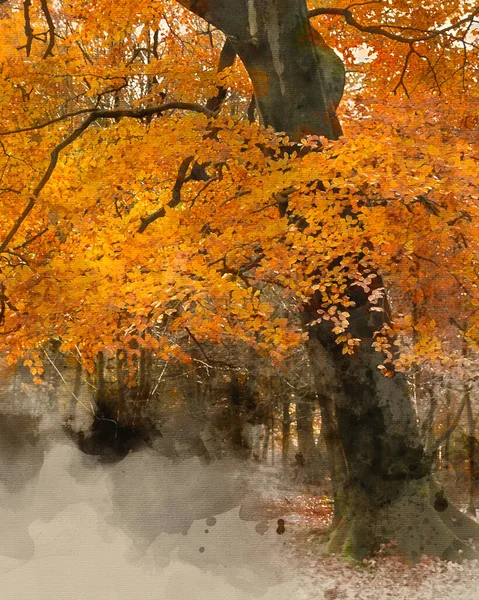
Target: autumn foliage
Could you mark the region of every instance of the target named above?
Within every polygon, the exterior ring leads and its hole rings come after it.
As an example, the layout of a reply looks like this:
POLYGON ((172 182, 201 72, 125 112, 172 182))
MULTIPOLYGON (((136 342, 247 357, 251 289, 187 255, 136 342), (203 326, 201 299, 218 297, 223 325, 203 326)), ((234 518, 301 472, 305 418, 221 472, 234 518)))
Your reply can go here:
POLYGON ((330 319, 344 353, 352 353, 361 340, 348 333, 349 299, 346 290, 359 285, 369 294, 372 311, 391 311, 392 319, 376 336, 377 350, 384 353, 384 371, 406 369, 419 358, 451 367, 462 360, 463 338, 474 347, 479 341, 478 243, 479 196, 478 75, 478 8, 465 1, 432 1, 427 6, 402 0, 358 4, 310 2, 316 28, 345 61, 348 79, 339 114, 345 135, 333 142, 311 136, 294 141, 251 118, 251 83, 240 61, 218 72, 217 65, 224 37, 172 0, 29 2, 10 1, 0 5, 0 83, 0 203, 1 349, 13 363, 21 356, 36 377, 42 373, 42 347, 52 339, 60 340, 64 351, 77 348, 88 362, 101 350, 112 355, 121 349, 129 358, 146 346, 163 358, 188 359, 172 334, 187 329, 199 340, 250 344, 280 362, 305 336, 295 312, 318 289, 324 302, 317 319, 330 319), (228 91, 218 111, 208 110, 207 103, 221 88, 228 91), (403 342, 399 355, 392 339, 403 342))

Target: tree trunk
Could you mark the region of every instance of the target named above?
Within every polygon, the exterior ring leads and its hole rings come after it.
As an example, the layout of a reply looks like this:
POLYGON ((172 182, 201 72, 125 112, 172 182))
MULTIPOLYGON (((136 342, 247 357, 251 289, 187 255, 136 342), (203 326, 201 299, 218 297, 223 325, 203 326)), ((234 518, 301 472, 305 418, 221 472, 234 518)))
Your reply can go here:
MULTIPOLYGON (((262 446, 261 459, 263 463, 266 463, 268 459, 270 437, 272 440, 272 430, 270 423, 269 424, 267 420, 264 425, 264 434, 262 446)), ((272 441, 272 451, 274 447, 274 441, 272 441)))
POLYGON ((125 403, 125 390, 124 371, 123 369, 124 359, 122 358, 123 352, 119 349, 116 354, 115 363, 116 370, 117 388, 118 398, 120 406, 124 407, 125 403))
POLYGON ((427 410, 424 421, 422 425, 422 438, 427 452, 436 455, 435 450, 436 441, 434 433, 434 425, 438 403, 437 396, 431 384, 424 385, 423 402, 428 402, 427 410))
POLYGON ((431 456, 426 453, 417 425, 415 413, 409 398, 407 380, 401 372, 387 379, 378 368, 382 362, 382 356, 372 346, 374 332, 380 328, 384 314, 370 312, 366 294, 361 290, 350 294, 356 306, 350 310, 350 333, 363 341, 353 356, 343 354, 341 346, 336 343, 329 322, 323 321, 308 328, 316 318, 321 299, 316 297, 304 310, 303 322, 309 333, 308 347, 316 384, 321 393, 320 401, 326 397, 334 410, 338 440, 344 459, 343 468, 335 473, 336 494, 335 499, 336 523, 330 541, 331 551, 345 553, 354 558, 363 558, 386 540, 395 540, 401 552, 417 559, 423 554, 437 555, 449 559, 459 559, 475 555, 464 540, 470 537, 479 537, 479 527, 448 504, 442 492, 434 486, 431 470, 431 456))
POLYGON ((245 453, 242 431, 243 427, 242 411, 243 399, 243 389, 239 378, 234 371, 231 375, 230 391, 229 398, 229 425, 230 439, 234 453, 240 453, 242 457, 245 453))
POLYGON ((314 404, 316 401, 316 396, 312 397, 308 395, 296 402, 295 406, 296 410, 296 423, 298 446, 298 451, 302 456, 304 460, 304 482, 310 484, 318 482, 319 476, 319 458, 314 436, 313 422, 314 412, 314 404))
POLYGON ((70 396, 67 418, 74 419, 77 407, 78 399, 80 395, 82 383, 82 365, 81 361, 77 361, 75 365, 75 374, 74 381, 73 392, 70 396))
MULTIPOLYGON (((443 468, 450 469, 450 435, 448 435, 445 440, 443 450, 443 458, 442 460, 443 468)), ((446 420, 446 432, 450 430, 451 424, 451 414, 452 394, 449 386, 446 391, 446 403, 447 407, 446 420)))
POLYGON ((225 33, 248 72, 254 88, 256 104, 264 124, 285 133, 294 140, 298 140, 308 134, 322 135, 332 139, 339 137, 341 130, 335 111, 342 95, 345 78, 344 65, 334 52, 310 26, 305 0, 219 0, 200 1, 195 0, 179 0, 179 2, 225 33))
POLYGON ((96 404, 100 412, 105 404, 106 399, 105 376, 105 365, 104 354, 100 351, 97 356, 96 369, 96 404))
POLYGON ((475 517, 476 513, 476 462, 477 442, 475 436, 475 424, 471 399, 468 389, 467 391, 466 402, 466 409, 468 428, 468 452, 469 474, 469 492, 467 512, 475 517))
POLYGON ((290 401, 283 401, 282 406, 282 461, 283 467, 286 467, 288 462, 290 443, 290 439, 291 421, 289 412, 290 410, 290 401))
MULTIPOLYGON (((429 554, 457 560, 474 554, 463 540, 479 536, 479 526, 448 504, 442 492, 433 485, 430 458, 425 452, 410 399, 405 375, 398 373, 387 379, 378 370, 383 358, 372 346, 374 333, 382 324, 383 315, 370 312, 366 295, 360 291, 350 294, 356 305, 350 311, 350 333, 363 342, 354 356, 343 355, 327 321, 310 326, 317 318, 322 299, 314 298, 303 310, 303 324, 309 335, 308 351, 318 393, 332 473, 335 505, 335 526, 330 541, 330 550, 362 558, 379 547, 381 541, 396 540, 401 551, 413 557, 429 554)), ((340 60, 310 28, 305 0, 178 0, 185 6, 225 33, 243 62, 250 76, 262 121, 297 141, 309 133, 334 139, 341 133, 334 111, 341 97, 344 80, 344 68, 340 60)))

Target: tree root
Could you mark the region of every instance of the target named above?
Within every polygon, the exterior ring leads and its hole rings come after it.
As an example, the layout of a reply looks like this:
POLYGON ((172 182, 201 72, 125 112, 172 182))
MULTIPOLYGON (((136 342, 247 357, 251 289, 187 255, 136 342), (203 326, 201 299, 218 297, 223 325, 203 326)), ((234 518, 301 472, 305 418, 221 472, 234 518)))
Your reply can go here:
POLYGON ((404 483, 402 493, 396 494, 394 500, 379 505, 369 506, 363 498, 359 503, 357 497, 355 502, 332 530, 329 540, 329 551, 342 556, 349 560, 360 561, 379 550, 381 544, 388 542, 395 542, 398 552, 416 562, 423 555, 435 556, 445 560, 460 562, 465 559, 479 558, 479 555, 470 542, 479 541, 479 525, 446 501, 444 497, 442 503, 436 498, 438 492, 423 482, 413 481, 404 483))

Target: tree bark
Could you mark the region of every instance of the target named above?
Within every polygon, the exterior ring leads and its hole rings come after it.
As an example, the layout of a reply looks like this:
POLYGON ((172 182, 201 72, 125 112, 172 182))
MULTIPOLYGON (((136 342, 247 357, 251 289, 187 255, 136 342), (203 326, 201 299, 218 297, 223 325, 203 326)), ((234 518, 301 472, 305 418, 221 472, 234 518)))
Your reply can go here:
POLYGON ((465 541, 470 537, 479 539, 479 526, 464 516, 460 517, 461 527, 457 527, 458 511, 449 505, 442 492, 435 487, 431 471, 432 456, 426 453, 409 397, 406 377, 400 372, 389 378, 384 377, 378 368, 382 362, 382 356, 373 348, 374 332, 382 326, 383 313, 369 312, 367 295, 361 290, 350 294, 355 306, 350 311, 350 333, 363 341, 353 356, 343 354, 341 346, 336 343, 329 322, 324 321, 308 327, 316 318, 321 299, 316 296, 303 311, 303 322, 309 333, 308 346, 316 384, 322 393, 321 399, 327 398, 337 424, 334 452, 342 452, 343 462, 334 474, 335 482, 335 524, 330 541, 330 549, 360 559, 378 548, 379 544, 387 540, 395 540, 401 552, 415 558, 427 554, 457 560, 475 554, 465 541))
MULTIPOLYGON (((444 443, 443 456, 443 465, 449 470, 451 465, 450 460, 450 435, 447 435, 444 443)), ((451 424, 451 415, 452 393, 449 387, 446 392, 447 411, 446 416, 446 432, 450 430, 451 424)))
POLYGON ((181 4, 225 33, 249 74, 254 88, 256 104, 264 124, 284 133, 296 141, 308 134, 322 135, 332 140, 340 136, 341 128, 335 112, 343 92, 345 77, 344 65, 334 52, 310 26, 305 0, 179 0, 181 4))
POLYGON ((97 356, 96 369, 96 401, 97 407, 101 410, 105 404, 106 399, 105 378, 105 361, 103 352, 99 351, 97 356))

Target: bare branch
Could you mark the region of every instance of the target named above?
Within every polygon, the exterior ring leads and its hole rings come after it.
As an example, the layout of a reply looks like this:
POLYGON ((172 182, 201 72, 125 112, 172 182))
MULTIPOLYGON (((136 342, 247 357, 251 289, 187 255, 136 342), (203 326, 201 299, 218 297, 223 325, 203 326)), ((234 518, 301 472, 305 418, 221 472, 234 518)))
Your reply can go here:
MULTIPOLYGON (((172 102, 157 106, 141 109, 100 109, 96 107, 81 109, 64 115, 38 125, 28 127, 4 132, 0 132, 0 136, 6 136, 41 129, 58 122, 84 114, 89 114, 94 115, 94 121, 101 118, 114 119, 125 117, 140 119, 160 114, 168 110, 186 110, 205 114, 206 116, 211 117, 212 115, 211 111, 201 105, 196 103, 178 102, 172 102)), ((116 90, 108 90, 109 92, 116 90)))
POLYGON ((49 42, 47 47, 43 56, 44 59, 50 56, 54 56, 52 51, 55 43, 55 26, 52 19, 47 0, 41 0, 41 7, 48 25, 48 34, 49 42))
MULTIPOLYGON (((479 13, 479 6, 477 6, 470 14, 456 22, 441 29, 426 31, 425 35, 416 37, 409 37, 388 31, 386 28, 404 29, 402 27, 389 24, 367 25, 363 25, 358 22, 353 15, 350 8, 342 8, 326 7, 313 9, 308 12, 310 18, 322 15, 340 16, 344 18, 346 23, 365 33, 369 33, 383 36, 394 41, 408 44, 426 41, 445 34, 473 20, 479 13)), ((415 28, 404 28, 412 31, 415 28)))

